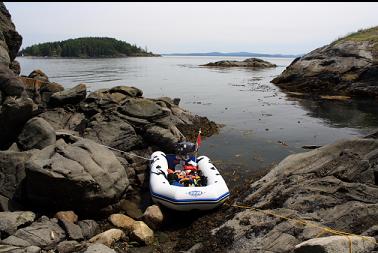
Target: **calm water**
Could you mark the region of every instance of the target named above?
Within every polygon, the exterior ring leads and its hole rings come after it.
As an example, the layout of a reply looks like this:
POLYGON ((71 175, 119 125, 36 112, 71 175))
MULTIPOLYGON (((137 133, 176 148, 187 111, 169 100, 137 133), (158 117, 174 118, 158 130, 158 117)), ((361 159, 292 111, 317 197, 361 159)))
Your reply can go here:
POLYGON ((181 98, 181 106, 197 114, 205 116, 214 121, 225 125, 220 134, 203 140, 200 152, 224 164, 226 168, 237 169, 247 174, 278 162, 291 153, 303 152, 302 145, 322 145, 333 142, 338 139, 359 136, 375 129, 378 124, 378 109, 374 101, 339 102, 335 101, 314 101, 288 97, 269 81, 281 73, 293 59, 271 58, 265 59, 278 65, 275 69, 255 70, 239 68, 220 69, 201 67, 197 65, 219 60, 228 59, 244 60, 242 57, 158 57, 153 58, 82 59, 48 59, 18 58, 22 68, 22 74, 27 75, 34 69, 40 68, 49 76, 50 80, 63 84, 67 88, 82 82, 88 84, 90 91, 120 85, 134 86, 144 90, 144 97, 156 97, 165 96, 181 98))

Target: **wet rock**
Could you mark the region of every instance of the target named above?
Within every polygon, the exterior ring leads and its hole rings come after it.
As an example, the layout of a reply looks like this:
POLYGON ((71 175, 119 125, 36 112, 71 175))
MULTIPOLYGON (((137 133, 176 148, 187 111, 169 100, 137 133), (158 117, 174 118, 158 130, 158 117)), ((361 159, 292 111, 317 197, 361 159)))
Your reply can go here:
POLYGON ((27 76, 30 78, 31 78, 45 82, 49 82, 48 76, 41 70, 39 69, 35 70, 34 70, 27 76))
POLYGON ((0 253, 40 253, 42 249, 36 246, 20 247, 9 245, 2 245, 0 242, 0 253))
POLYGON ((56 136, 55 131, 49 123, 42 118, 38 117, 34 117, 27 122, 26 123, 21 133, 18 137, 18 143, 19 147, 23 150, 38 149, 42 149, 46 147, 55 143, 56 141, 56 136))
POLYGON ((131 231, 133 227, 135 220, 125 215, 121 214, 112 214, 109 218, 109 220, 114 226, 131 231))
POLYGON ((106 148, 92 141, 85 139, 81 139, 71 144, 67 144, 63 139, 59 139, 56 144, 48 146, 31 157, 26 166, 26 191, 28 200, 35 205, 42 207, 48 207, 50 210, 54 208, 62 210, 70 208, 74 206, 77 210, 89 212, 95 212, 104 207, 117 201, 128 186, 128 180, 124 169, 113 153, 106 148))
POLYGON ((59 242, 64 240, 65 236, 64 232, 57 223, 51 221, 45 216, 41 221, 35 222, 29 226, 18 230, 12 235, 2 241, 2 243, 10 245, 18 246, 22 247, 35 246, 41 247, 43 249, 50 249, 55 247, 59 242))
POLYGON ((277 65, 271 63, 257 58, 248 58, 248 59, 241 61, 232 61, 226 60, 214 62, 211 62, 201 66, 218 67, 239 67, 258 68, 265 68, 276 67, 277 65))
POLYGON ((18 211, 14 212, 0 212, 0 232, 1 238, 4 238, 4 232, 6 235, 10 235, 14 234, 19 226, 26 225, 31 223, 35 220, 36 216, 33 212, 29 211, 18 211))
POLYGON ((80 227, 82 231, 82 233, 85 239, 87 239, 91 238, 96 235, 99 231, 99 226, 97 222, 93 220, 81 220, 83 221, 79 221, 78 224, 80 227))
POLYGON ((143 220, 151 229, 156 230, 162 225, 164 216, 160 209, 158 205, 151 205, 153 206, 149 206, 145 211, 142 218, 143 220))
POLYGON ((120 93, 128 96, 135 97, 142 97, 143 93, 143 91, 135 87, 125 86, 114 86, 116 87, 112 87, 109 91, 109 93, 120 93))
POLYGON ((318 252, 321 253, 333 253, 346 252, 350 251, 349 240, 352 242, 352 252, 359 253, 366 253, 371 252, 374 248, 376 243, 375 239, 371 237, 349 236, 348 237, 344 236, 328 236, 330 237, 317 238, 311 239, 307 241, 301 243, 295 246, 294 252, 297 253, 318 252))
POLYGON ((58 106, 68 104, 76 104, 85 99, 87 91, 86 90, 86 85, 84 84, 80 84, 70 89, 65 90, 52 94, 49 101, 49 104, 53 106, 58 106))
POLYGON ((78 220, 78 216, 72 211, 59 211, 53 216, 56 218, 60 220, 69 221, 67 222, 76 223, 78 220))
POLYGON ((185 138, 178 129, 174 126, 172 126, 168 129, 160 126, 155 125, 150 127, 146 130, 145 137, 149 142, 159 147, 164 150, 173 151, 177 142, 183 141, 186 139, 185 138))
POLYGON ((116 253, 116 251, 108 247, 103 244, 97 243, 93 243, 95 244, 91 244, 84 253, 116 253))
POLYGON ((120 204, 121 209, 126 212, 126 214, 130 217, 134 219, 139 219, 143 216, 143 212, 140 209, 136 203, 128 200, 122 200, 120 204))
POLYGON ((123 238, 125 235, 123 231, 119 229, 110 229, 97 235, 93 237, 88 241, 91 243, 98 243, 103 244, 109 247, 110 247, 116 242, 123 238))
POLYGON ((63 226, 62 226, 65 230, 68 238, 70 239, 77 240, 79 241, 84 239, 80 226, 73 223, 69 221, 65 220, 60 220, 60 221, 63 226))
POLYGON ((76 241, 72 240, 68 241, 63 241, 58 244, 56 248, 58 252, 59 253, 69 253, 78 252, 84 249, 85 247, 86 246, 76 241))
POLYGON ((141 243, 148 245, 152 244, 154 241, 154 232, 142 221, 135 221, 133 225, 132 231, 130 236, 135 240, 136 240, 141 243))

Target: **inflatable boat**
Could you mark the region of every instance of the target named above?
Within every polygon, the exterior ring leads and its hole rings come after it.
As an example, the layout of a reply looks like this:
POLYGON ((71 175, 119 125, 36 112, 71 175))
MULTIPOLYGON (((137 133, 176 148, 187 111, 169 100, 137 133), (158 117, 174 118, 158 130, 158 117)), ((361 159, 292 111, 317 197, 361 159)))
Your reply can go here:
MULTIPOLYGON (((166 154, 160 151, 156 151, 151 155, 150 166, 150 190, 152 198, 155 203, 159 203, 169 208, 181 211, 200 210, 207 210, 215 208, 223 203, 230 195, 229 190, 223 178, 207 156, 202 156, 189 158, 194 161, 196 166, 188 166, 188 168, 198 170, 202 177, 194 176, 203 180, 199 185, 181 185, 176 182, 172 185, 172 180, 169 180, 170 173, 176 173, 180 170, 176 155, 166 154)), ((182 168, 184 172, 186 168, 182 168)))

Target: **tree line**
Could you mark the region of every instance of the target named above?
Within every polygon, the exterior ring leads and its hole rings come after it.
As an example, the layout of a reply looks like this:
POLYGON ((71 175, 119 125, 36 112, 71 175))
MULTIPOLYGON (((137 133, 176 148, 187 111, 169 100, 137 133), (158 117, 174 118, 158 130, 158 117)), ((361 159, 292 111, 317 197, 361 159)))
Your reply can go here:
POLYGON ((62 41, 42 43, 27 47, 19 52, 19 55, 23 56, 60 57, 109 57, 132 56, 155 56, 152 52, 148 52, 147 49, 143 49, 135 45, 132 45, 126 42, 106 37, 83 37, 85 38, 70 39, 62 41))

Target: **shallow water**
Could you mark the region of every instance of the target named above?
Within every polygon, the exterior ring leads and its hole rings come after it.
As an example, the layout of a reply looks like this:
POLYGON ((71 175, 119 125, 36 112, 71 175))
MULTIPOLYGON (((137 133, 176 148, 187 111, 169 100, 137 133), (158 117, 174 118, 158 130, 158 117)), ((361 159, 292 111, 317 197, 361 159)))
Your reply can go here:
POLYGON ((341 102, 337 101, 319 101, 290 97, 269 82, 276 76, 281 73, 293 59, 285 58, 264 58, 279 66, 276 68, 257 70, 238 68, 210 68, 198 66, 209 62, 226 59, 243 60, 243 57, 175 57, 96 59, 62 59, 18 58, 22 68, 21 74, 27 75, 34 69, 40 68, 49 76, 50 80, 63 84, 67 88, 82 82, 88 84, 90 91, 120 85, 134 86, 144 90, 144 97, 156 97, 165 96, 181 98, 180 106, 194 113, 205 116, 214 121, 225 125, 219 134, 203 140, 200 153, 207 155, 214 161, 224 164, 226 168, 233 170, 237 169, 242 175, 252 173, 278 162, 291 153, 303 152, 302 145, 325 145, 338 139, 359 136, 367 133, 378 127, 378 109, 375 101, 365 100, 341 102))

